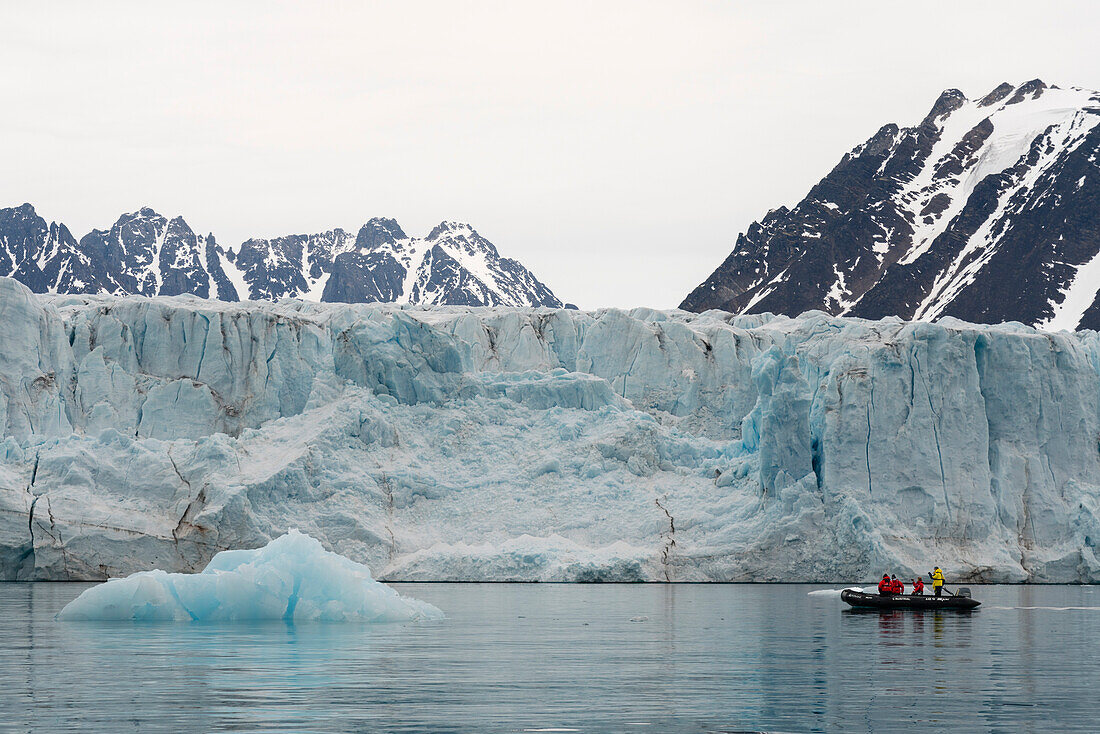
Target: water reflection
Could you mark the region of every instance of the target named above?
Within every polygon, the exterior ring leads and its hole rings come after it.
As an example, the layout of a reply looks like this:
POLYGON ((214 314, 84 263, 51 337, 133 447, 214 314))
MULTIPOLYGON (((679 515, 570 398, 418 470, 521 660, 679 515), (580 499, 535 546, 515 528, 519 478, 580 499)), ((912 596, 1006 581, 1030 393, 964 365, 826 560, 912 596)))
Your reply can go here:
POLYGON ((1086 641, 1100 638, 1100 610, 1019 610, 1019 606, 1082 607, 1087 590, 1076 587, 974 589, 986 604, 980 612, 844 612, 837 598, 807 597, 807 586, 401 585, 403 591, 442 607, 449 617, 441 623, 402 625, 120 625, 57 623, 51 617, 84 586, 69 584, 2 584, 0 588, 0 707, 12 729, 108 731, 517 731, 527 728, 576 728, 586 732, 764 730, 797 731, 895 731, 900 723, 976 731, 1034 730, 1093 731, 1098 708, 1091 690, 1100 668, 1086 641))

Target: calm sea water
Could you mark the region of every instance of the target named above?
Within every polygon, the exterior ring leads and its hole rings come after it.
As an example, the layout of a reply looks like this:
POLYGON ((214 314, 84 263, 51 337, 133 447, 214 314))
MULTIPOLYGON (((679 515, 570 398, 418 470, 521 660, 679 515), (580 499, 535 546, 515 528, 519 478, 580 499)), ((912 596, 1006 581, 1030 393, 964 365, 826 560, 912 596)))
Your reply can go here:
POLYGON ((396 584, 402 592, 430 601, 448 613, 445 622, 401 625, 275 624, 230 625, 58 623, 52 616, 87 584, 0 584, 0 731, 279 731, 508 732, 566 730, 583 732, 900 731, 922 722, 928 728, 973 732, 1100 731, 1100 591, 1093 587, 972 587, 984 605, 977 613, 849 613, 837 597, 808 596, 817 587, 801 585, 568 585, 396 584))

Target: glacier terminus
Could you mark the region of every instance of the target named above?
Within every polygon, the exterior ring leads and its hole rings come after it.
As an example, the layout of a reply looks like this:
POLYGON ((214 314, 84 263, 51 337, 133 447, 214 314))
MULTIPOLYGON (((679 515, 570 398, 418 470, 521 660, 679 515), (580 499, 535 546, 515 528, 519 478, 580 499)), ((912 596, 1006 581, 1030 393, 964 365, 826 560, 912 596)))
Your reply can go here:
POLYGON ((0 280, 0 578, 98 580, 155 568, 193 574, 226 548, 258 548, 295 527, 386 580, 644 581, 846 581, 876 577, 885 568, 921 574, 932 557, 954 578, 996 582, 1100 582, 1100 335, 1091 331, 1046 333, 1017 324, 978 326, 947 317, 933 323, 857 319, 811 311, 798 317, 636 310, 316 303, 293 300, 233 303, 183 296, 37 295, 13 279, 0 280))

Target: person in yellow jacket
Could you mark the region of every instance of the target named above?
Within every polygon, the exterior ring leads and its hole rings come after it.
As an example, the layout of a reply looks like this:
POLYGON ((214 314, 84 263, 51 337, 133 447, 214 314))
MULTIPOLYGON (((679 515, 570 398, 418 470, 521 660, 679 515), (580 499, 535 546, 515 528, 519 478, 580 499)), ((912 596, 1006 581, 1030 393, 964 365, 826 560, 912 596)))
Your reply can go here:
POLYGON ((933 585, 933 592, 936 597, 942 596, 941 595, 944 583, 944 577, 940 568, 937 565, 930 574, 933 585))

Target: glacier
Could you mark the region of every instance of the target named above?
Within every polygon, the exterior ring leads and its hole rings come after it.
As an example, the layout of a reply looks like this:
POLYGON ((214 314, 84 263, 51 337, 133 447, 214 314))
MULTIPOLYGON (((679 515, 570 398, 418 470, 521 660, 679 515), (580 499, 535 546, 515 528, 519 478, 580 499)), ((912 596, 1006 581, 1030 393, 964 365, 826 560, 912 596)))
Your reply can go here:
POLYGON ((218 622, 280 620, 289 622, 328 621, 397 622, 442 619, 442 611, 422 601, 406 598, 372 578, 368 568, 324 549, 320 542, 294 529, 256 550, 229 550, 218 553, 200 574, 168 573, 162 570, 137 572, 125 578, 115 578, 86 590, 63 608, 56 618, 63 621, 205 621, 218 622))
POLYGON ((101 580, 153 569, 194 574, 227 548, 260 548, 293 526, 388 581, 804 581, 842 583, 873 579, 887 569, 907 577, 938 563, 956 580, 1009 582, 1100 582, 1100 336, 1094 331, 1046 333, 1016 324, 979 326, 948 318, 932 323, 863 320, 810 312, 797 317, 640 309, 585 312, 564 309, 311 303, 300 301, 225 303, 192 297, 37 296, 12 279, 0 279, 0 578, 101 580))

